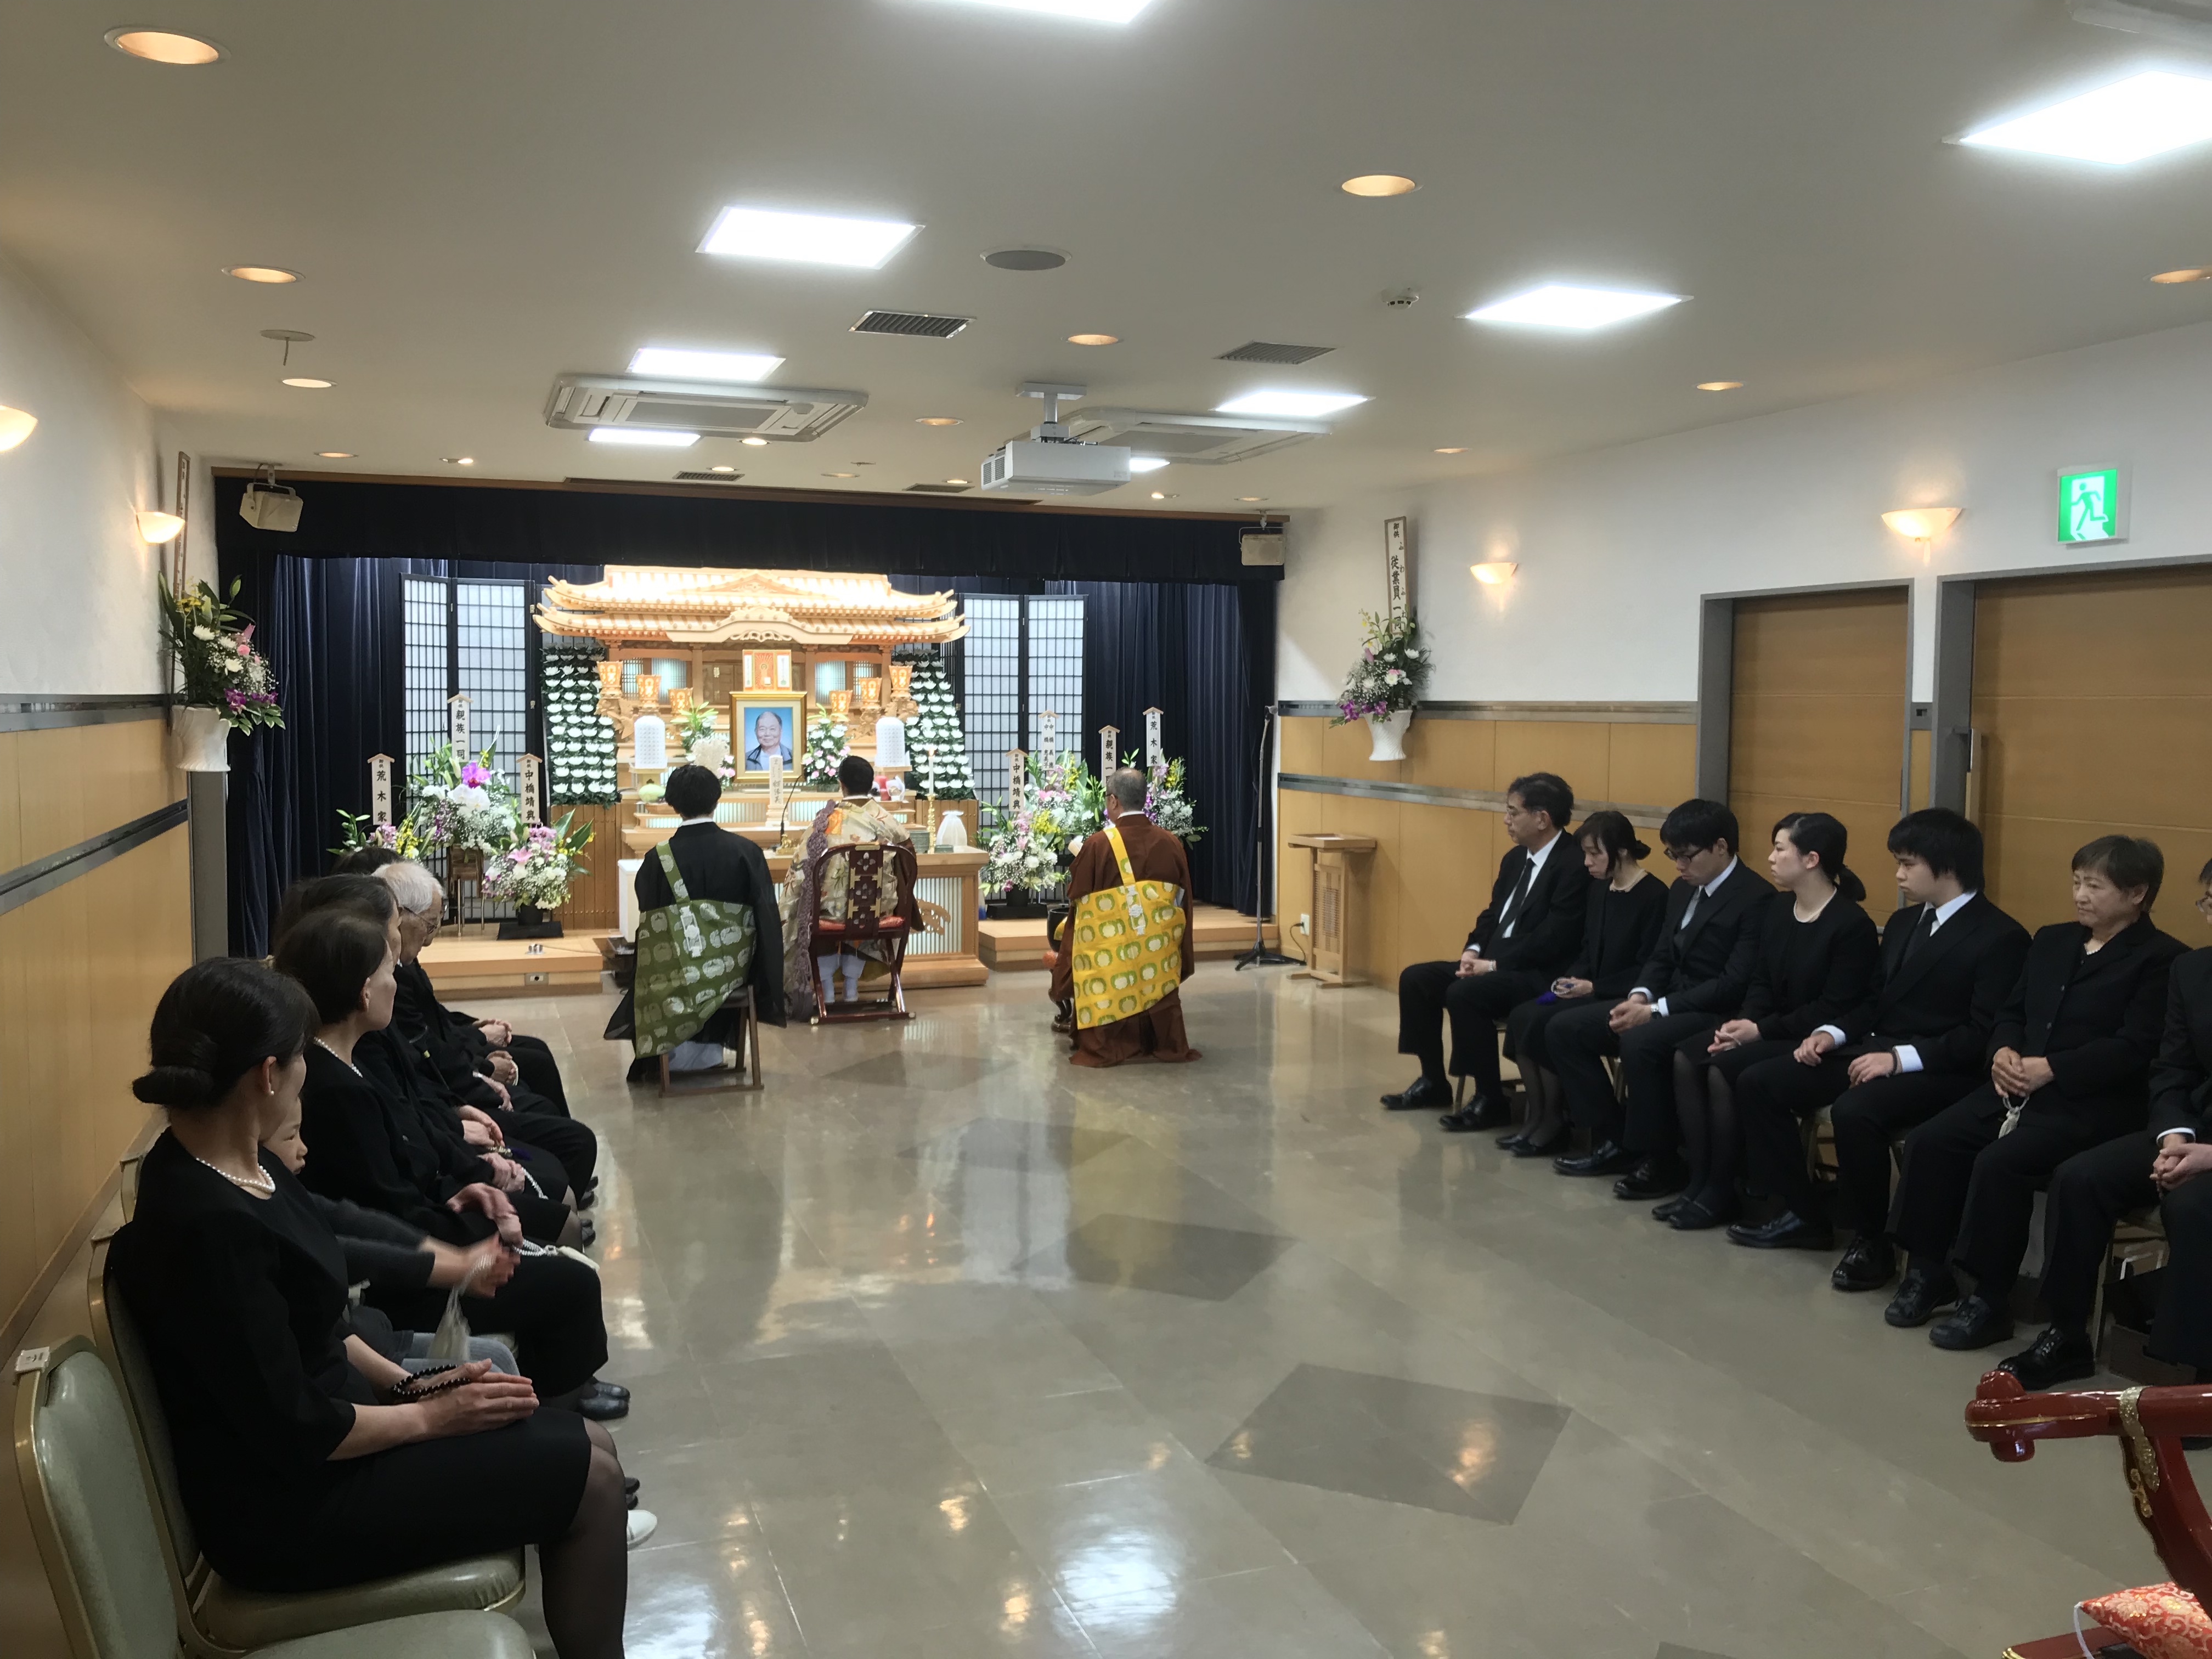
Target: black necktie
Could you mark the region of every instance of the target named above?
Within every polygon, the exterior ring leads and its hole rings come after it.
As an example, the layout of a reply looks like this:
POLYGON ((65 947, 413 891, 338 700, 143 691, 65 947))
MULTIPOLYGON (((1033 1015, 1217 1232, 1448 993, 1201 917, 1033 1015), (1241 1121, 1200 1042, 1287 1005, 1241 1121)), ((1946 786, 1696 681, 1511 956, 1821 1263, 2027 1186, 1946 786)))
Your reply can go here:
POLYGON ((1531 857, 1526 860, 1515 885, 1509 896, 1500 918, 1500 936, 1508 935, 1526 897, 1532 882, 1534 861, 1531 857))
POLYGON ((1922 914, 1905 945, 1899 960, 1900 967, 1908 963, 1932 934, 1936 914, 1935 906, 1923 906, 1922 914))

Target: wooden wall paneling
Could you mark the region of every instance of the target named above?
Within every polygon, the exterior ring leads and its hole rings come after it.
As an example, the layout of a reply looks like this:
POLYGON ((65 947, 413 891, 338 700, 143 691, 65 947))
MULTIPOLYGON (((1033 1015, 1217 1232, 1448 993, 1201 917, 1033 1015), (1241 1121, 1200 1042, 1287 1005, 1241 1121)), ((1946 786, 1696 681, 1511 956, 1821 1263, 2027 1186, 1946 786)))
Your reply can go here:
POLYGON ((1406 878, 1401 817, 1407 809, 1396 802, 1346 796, 1323 796, 1325 828, 1335 833, 1375 837, 1379 843, 1374 854, 1349 860, 1348 892, 1352 912, 1346 932, 1346 957, 1366 976, 1394 986, 1401 950, 1400 937, 1406 878))
MULTIPOLYGON (((1607 781, 1602 799, 1669 808, 1695 793, 1696 729, 1693 726, 1623 722, 1609 725, 1607 781)), ((1655 836, 1647 834, 1641 838, 1656 845, 1655 836)))
POLYGON ((1279 769, 1287 773, 1317 774, 1324 770, 1325 738, 1328 724, 1325 717, 1286 717, 1280 721, 1279 751, 1279 769))
MULTIPOLYGON (((0 871, 11 871, 27 860, 21 852, 22 836, 19 783, 20 733, 0 733, 0 871)), ((12 1003, 0 1003, 0 1006, 13 1006, 12 1003)))
POLYGON ((0 741, 13 750, 21 827, 15 857, 4 869, 40 859, 165 806, 184 795, 182 778, 167 765, 161 722, 148 720, 0 733, 0 741))
POLYGON ((2206 639, 2212 636, 2212 569, 2191 566, 2152 570, 2090 572, 1978 584, 1975 605, 1974 697, 1978 710, 1984 697, 2046 693, 2063 684, 2086 696, 2172 696, 2199 699, 2207 694, 2203 667, 2206 639))
POLYGON ((1495 815, 1453 807, 1406 803, 1401 809, 1400 867, 1409 873, 1410 890, 1401 908, 1396 956, 1375 964, 1375 977, 1382 983, 1395 984, 1396 973, 1408 963, 1457 956, 1470 927, 1486 900, 1496 865, 1492 830, 1499 821, 1495 815))
POLYGON ((555 809, 554 817, 573 811, 577 823, 591 825, 594 836, 583 857, 589 872, 572 885, 568 902, 558 914, 565 930, 580 933, 611 933, 619 926, 620 862, 623 855, 619 818, 625 807, 619 805, 580 805, 555 809))
POLYGON ((1325 805, 1330 797, 1305 792, 1285 790, 1278 792, 1276 817, 1277 915, 1285 953, 1304 957, 1310 950, 1310 939, 1292 933, 1298 917, 1312 912, 1312 854, 1309 850, 1287 845, 1291 836, 1322 832, 1325 828, 1325 805))
POLYGON ((1496 749, 1493 788, 1504 792, 1514 777, 1540 770, 1559 775, 1571 787, 1578 801, 1614 798, 1607 792, 1610 770, 1609 726, 1592 722, 1506 721, 1495 723, 1496 749))
POLYGON ((1407 732, 1408 763, 1403 769, 1405 782, 1434 787, 1485 789, 1495 787, 1498 722, 1422 718, 1417 716, 1407 732))

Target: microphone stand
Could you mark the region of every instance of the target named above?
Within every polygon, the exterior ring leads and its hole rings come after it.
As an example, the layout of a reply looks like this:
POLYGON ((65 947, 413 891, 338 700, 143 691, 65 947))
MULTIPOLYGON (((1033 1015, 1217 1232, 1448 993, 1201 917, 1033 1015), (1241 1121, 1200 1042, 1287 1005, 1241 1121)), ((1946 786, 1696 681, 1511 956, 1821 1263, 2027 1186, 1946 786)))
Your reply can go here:
POLYGON ((1265 809, 1274 721, 1279 718, 1278 704, 1265 704, 1255 784, 1255 943, 1253 948, 1235 958, 1235 969, 1240 971, 1248 966, 1294 965, 1297 960, 1265 946, 1264 921, 1266 907, 1265 877, 1267 848, 1267 816, 1265 809))

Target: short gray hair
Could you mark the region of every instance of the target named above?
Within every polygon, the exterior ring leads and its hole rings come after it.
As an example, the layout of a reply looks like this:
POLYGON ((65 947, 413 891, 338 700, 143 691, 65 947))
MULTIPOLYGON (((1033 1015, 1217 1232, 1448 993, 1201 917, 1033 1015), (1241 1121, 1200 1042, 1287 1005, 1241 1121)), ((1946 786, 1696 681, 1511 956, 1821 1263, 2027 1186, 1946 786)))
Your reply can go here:
POLYGON ((1115 803, 1126 809, 1140 811, 1145 807, 1149 785, 1148 779, 1143 772, 1125 767, 1111 774, 1106 781, 1105 791, 1115 803))
POLYGON ((396 903, 403 913, 417 916, 435 911, 442 915, 445 896, 442 885, 425 866, 410 860, 385 865, 374 873, 392 888, 396 903))

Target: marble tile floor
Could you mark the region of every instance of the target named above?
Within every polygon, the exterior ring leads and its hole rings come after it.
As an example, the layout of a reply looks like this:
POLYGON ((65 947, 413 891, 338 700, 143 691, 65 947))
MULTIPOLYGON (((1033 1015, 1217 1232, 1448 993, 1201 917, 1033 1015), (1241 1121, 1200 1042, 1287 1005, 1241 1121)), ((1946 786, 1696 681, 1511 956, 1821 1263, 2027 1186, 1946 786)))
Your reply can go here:
POLYGON ((972 1656, 1458 1659, 1844 1659, 1996 1656, 2010 1640, 2063 1630, 2076 1597, 2162 1577, 2104 1445, 2064 1445, 2002 1467, 1960 1429, 1960 1407, 1991 1355, 1946 1355, 1826 1284, 1830 1258, 1756 1253, 1659 1229, 1639 1206, 1376 1103, 1405 1079, 1389 996, 1208 967, 1185 994, 1199 1065, 1094 1072, 1068 1066, 1033 978, 919 997, 910 1025, 769 1032, 767 1094, 665 1101, 621 1081, 629 1050, 599 1040, 609 998, 507 1000, 497 1012, 552 1042, 603 1147, 599 1247, 617 1380, 636 1391, 617 1439, 661 1528, 633 1559, 628 1650, 635 1659, 969 1659, 972 1656))

